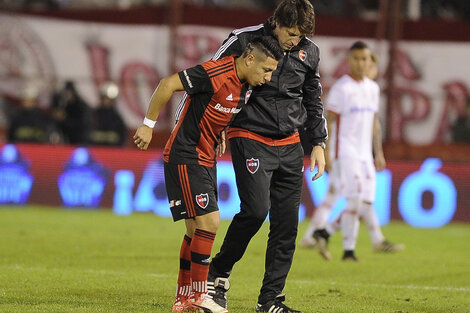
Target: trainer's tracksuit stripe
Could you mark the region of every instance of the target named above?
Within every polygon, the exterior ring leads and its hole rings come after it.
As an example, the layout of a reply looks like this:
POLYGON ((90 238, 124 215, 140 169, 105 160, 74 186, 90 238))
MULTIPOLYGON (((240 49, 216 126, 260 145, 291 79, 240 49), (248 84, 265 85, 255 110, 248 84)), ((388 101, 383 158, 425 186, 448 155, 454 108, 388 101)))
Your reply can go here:
POLYGON ((187 93, 184 93, 183 97, 179 103, 175 112, 175 123, 177 123, 178 122, 185 103, 188 95, 187 93))
POLYGON ((237 38, 239 37, 233 36, 229 38, 226 43, 221 46, 218 51, 217 51, 212 59, 215 60, 219 59, 221 54, 234 42, 239 39, 237 38))
POLYGON ((223 44, 215 54, 213 58, 213 60, 217 60, 224 51, 234 42, 239 38, 236 36, 244 32, 254 31, 259 29, 263 27, 263 24, 258 24, 260 25, 246 27, 239 29, 237 29, 232 32, 235 36, 231 36, 227 41, 225 44, 223 44))

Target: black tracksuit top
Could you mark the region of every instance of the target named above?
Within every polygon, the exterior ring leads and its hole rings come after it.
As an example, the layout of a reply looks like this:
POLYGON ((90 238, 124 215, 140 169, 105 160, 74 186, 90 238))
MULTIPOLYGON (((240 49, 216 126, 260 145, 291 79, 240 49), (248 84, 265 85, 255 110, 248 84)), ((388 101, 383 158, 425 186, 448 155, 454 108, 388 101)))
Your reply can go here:
MULTIPOLYGON (((322 92, 319 73, 319 49, 317 45, 305 36, 297 46, 286 52, 272 76, 271 81, 263 85, 254 88, 248 103, 232 122, 231 127, 242 128, 269 138, 280 139, 291 135, 303 127, 311 144, 315 145, 326 140, 327 136, 326 121, 323 115, 323 106, 321 98, 322 92)), ((254 37, 274 34, 269 19, 266 23, 255 26, 234 30, 225 41, 213 58, 217 59, 232 54, 241 55, 248 42, 254 37)))

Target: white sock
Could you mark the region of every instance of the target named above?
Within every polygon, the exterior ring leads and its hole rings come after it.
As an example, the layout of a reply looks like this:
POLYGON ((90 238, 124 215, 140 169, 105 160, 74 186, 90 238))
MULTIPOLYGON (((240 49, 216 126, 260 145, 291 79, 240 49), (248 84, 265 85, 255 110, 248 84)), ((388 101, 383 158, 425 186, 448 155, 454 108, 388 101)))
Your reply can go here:
POLYGON ((306 232, 305 233, 303 238, 307 240, 313 237, 314 230, 322 229, 326 228, 327 221, 334 203, 335 204, 338 197, 336 194, 328 192, 324 200, 316 209, 311 219, 310 223, 306 232))
POLYGON ((359 217, 358 213, 360 202, 359 198, 348 198, 346 207, 342 214, 341 213, 340 221, 343 237, 343 250, 354 250, 356 245, 359 228, 359 217))
POLYGON ((384 236, 381 230, 377 215, 371 204, 371 203, 362 202, 361 207, 359 211, 359 215, 363 220, 367 227, 373 245, 379 244, 385 240, 384 236))
POLYGON ((323 229, 326 227, 328 219, 330 215, 332 208, 336 202, 338 198, 337 194, 328 192, 323 202, 320 206, 318 206, 312 218, 312 222, 314 225, 315 229, 323 229))
MULTIPOLYGON (((312 219, 311 219, 308 227, 305 233, 304 232, 303 240, 309 242, 311 239, 312 241, 313 234, 315 230, 314 222, 313 221, 313 216, 312 219)), ((318 211, 318 208, 317 209, 318 211)))
POLYGON ((336 218, 336 219, 329 223, 327 225, 325 228, 328 234, 331 235, 335 234, 335 233, 341 229, 340 218, 341 220, 341 214, 340 216, 336 218))

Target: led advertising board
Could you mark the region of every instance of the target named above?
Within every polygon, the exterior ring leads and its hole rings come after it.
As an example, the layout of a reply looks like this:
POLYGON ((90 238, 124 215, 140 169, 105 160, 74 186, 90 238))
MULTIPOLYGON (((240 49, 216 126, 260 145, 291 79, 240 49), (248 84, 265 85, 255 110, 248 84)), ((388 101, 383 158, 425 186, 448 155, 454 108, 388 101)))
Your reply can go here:
MULTIPOLYGON (((142 151, 135 149, 38 145, 28 144, 12 145, 8 144, 0 147, 0 205, 16 205, 33 204, 87 209, 110 208, 117 214, 126 215, 135 212, 152 212, 161 216, 170 216, 164 180, 162 151, 142 151)), ((377 185, 375 206, 381 225, 386 224, 391 220, 402 220, 415 227, 440 227, 452 221, 470 222, 470 189, 470 163, 443 163, 440 159, 429 158, 422 162, 388 161, 386 170, 377 173, 377 185)), ((235 178, 229 155, 225 155, 217 164, 219 205, 221 217, 229 220, 238 212, 240 203, 236 187, 235 178)), ((304 174, 304 180, 300 213, 300 220, 311 215, 317 205, 321 203, 328 189, 328 177, 327 173, 315 182, 310 181, 314 174, 307 170, 304 174)), ((345 206, 345 199, 339 199, 333 209, 330 219, 335 218, 345 206)), ((310 168, 306 157, 305 168, 310 168)))

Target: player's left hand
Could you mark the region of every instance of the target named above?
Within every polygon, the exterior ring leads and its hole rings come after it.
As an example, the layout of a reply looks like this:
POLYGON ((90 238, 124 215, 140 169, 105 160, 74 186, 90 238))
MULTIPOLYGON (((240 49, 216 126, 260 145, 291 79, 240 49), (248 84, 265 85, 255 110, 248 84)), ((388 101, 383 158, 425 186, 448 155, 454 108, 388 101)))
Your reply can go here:
POLYGON ((316 164, 318 167, 318 171, 312 179, 312 181, 316 180, 317 179, 323 175, 325 168, 325 162, 324 149, 320 146, 314 146, 310 157, 310 171, 313 172, 316 164))
POLYGON ((141 125, 137 130, 134 136, 133 135, 134 142, 140 150, 147 150, 149 144, 152 138, 152 134, 153 132, 152 128, 149 127, 145 125, 141 125))

